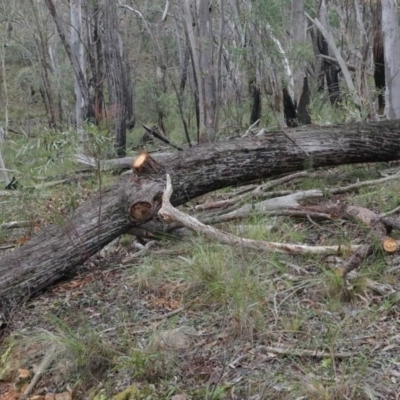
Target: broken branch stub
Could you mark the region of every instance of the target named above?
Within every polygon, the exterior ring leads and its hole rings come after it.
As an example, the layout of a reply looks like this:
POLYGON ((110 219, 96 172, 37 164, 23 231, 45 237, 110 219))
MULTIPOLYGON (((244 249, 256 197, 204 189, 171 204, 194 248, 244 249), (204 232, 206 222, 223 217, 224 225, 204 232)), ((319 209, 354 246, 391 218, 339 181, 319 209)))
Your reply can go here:
POLYGON ((142 176, 157 175, 158 177, 165 172, 165 168, 147 153, 141 153, 133 162, 132 167, 134 172, 142 176))
MULTIPOLYGON (((132 162, 133 176, 131 181, 141 186, 150 180, 159 180, 161 174, 163 174, 165 170, 163 166, 155 160, 147 153, 142 153, 132 162)), ((143 223, 151 220, 161 207, 161 193, 158 194, 154 195, 150 202, 148 198, 147 198, 136 201, 130 205, 129 214, 131 222, 137 224, 143 223)))

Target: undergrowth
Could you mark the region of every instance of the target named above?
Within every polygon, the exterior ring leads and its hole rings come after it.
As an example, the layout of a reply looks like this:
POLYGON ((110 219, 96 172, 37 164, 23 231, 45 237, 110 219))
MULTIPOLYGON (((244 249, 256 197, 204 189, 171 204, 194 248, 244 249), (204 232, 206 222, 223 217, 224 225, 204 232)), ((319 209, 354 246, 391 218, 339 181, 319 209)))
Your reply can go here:
MULTIPOLYGON (((89 264, 72 282, 61 283, 31 302, 14 315, 9 327, 10 337, 2 343, 1 372, 39 363, 49 349, 54 348, 57 355, 42 378, 41 385, 59 393, 70 386, 78 399, 171 399, 175 395, 184 395, 189 399, 330 399, 366 399, 395 398, 400 360, 397 353, 399 304, 396 297, 385 297, 371 289, 370 282, 396 287, 400 268, 387 268, 388 260, 377 244, 371 255, 365 260, 356 277, 345 282, 338 267, 344 256, 287 255, 264 253, 218 244, 194 234, 185 240, 161 242, 143 258, 121 265, 121 258, 133 252, 132 237, 124 237, 116 255, 106 257, 95 267, 89 264)), ((267 241, 316 245, 347 244, 364 240, 370 229, 355 222, 341 220, 321 221, 252 215, 247 220, 222 225, 223 230, 248 238, 267 241)), ((99 190, 98 181, 93 177, 69 185, 37 191, 27 189, 35 181, 26 175, 22 192, 26 218, 35 220, 40 216, 51 222, 57 221, 54 210, 69 212, 81 202, 83 197, 99 190), (54 208, 49 213, 49 195, 54 208)), ((319 172, 316 178, 287 183, 282 189, 299 190, 343 186, 365 179, 378 178, 385 169, 384 164, 340 168, 319 172)), ((399 198, 396 181, 358 189, 350 195, 330 196, 325 201, 343 201, 382 212, 397 207, 399 198)), ((22 200, 16 197, 7 212, 2 214, 3 221, 25 217, 16 207, 22 200)), ((55 174, 64 169, 56 163, 52 167, 55 174)), ((26 170, 35 170, 33 162, 26 170)), ((8 233, 0 231, 5 241, 8 233)), ((105 176, 105 185, 112 178, 105 176)))

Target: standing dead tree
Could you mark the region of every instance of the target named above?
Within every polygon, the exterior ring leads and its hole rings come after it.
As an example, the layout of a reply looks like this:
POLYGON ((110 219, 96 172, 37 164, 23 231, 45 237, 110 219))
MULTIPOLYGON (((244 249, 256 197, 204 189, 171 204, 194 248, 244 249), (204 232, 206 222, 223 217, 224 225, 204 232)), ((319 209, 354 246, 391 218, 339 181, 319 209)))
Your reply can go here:
POLYGON ((22 247, 0 259, 0 312, 6 312, 60 279, 73 274, 76 268, 114 239, 134 227, 142 227, 158 217, 165 185, 165 173, 171 174, 174 191, 170 201, 173 206, 178 206, 200 195, 222 188, 308 168, 354 163, 395 160, 400 158, 400 121, 383 121, 379 122, 324 127, 300 128, 287 132, 277 132, 250 138, 241 138, 224 142, 202 145, 164 157, 159 161, 142 157, 137 161, 134 174, 124 177, 116 184, 82 205, 69 217, 65 217, 62 224, 49 226, 22 247))

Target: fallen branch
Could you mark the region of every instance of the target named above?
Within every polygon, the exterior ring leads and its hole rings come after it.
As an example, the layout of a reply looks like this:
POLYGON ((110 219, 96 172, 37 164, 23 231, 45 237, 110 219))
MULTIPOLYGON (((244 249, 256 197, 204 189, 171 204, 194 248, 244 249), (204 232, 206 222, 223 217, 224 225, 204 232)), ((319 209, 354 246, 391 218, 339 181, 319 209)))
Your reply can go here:
POLYGON ((28 221, 12 221, 8 222, 4 222, 4 223, 0 225, 0 229, 11 229, 28 228, 32 227, 32 222, 28 221))
POLYGON ((219 208, 225 208, 233 205, 240 201, 252 196, 257 197, 261 195, 265 191, 293 180, 309 175, 308 171, 302 171, 292 174, 288 175, 278 179, 270 181, 262 185, 252 185, 246 188, 240 190, 240 192, 232 196, 228 199, 211 202, 207 202, 196 206, 195 209, 198 210, 205 210, 219 208))
POLYGON ((184 150, 180 147, 172 143, 165 137, 159 134, 156 130, 152 129, 144 124, 142 124, 143 128, 150 134, 157 139, 161 141, 178 150, 178 151, 182 151, 184 150))
POLYGON ((178 210, 171 205, 170 200, 172 193, 171 177, 167 173, 167 181, 166 188, 164 192, 162 206, 159 213, 165 221, 170 222, 172 221, 177 222, 190 229, 200 233, 214 240, 224 244, 235 245, 260 251, 274 252, 292 254, 341 254, 345 252, 352 252, 357 250, 360 246, 356 245, 350 246, 312 246, 292 244, 269 242, 248 239, 237 237, 233 235, 219 230, 211 226, 206 225, 202 223, 195 218, 188 215, 178 210))
POLYGON ((258 346, 256 350, 263 350, 269 353, 280 354, 280 355, 300 357, 305 357, 303 356, 318 358, 330 358, 334 357, 339 359, 344 358, 354 357, 354 353, 344 352, 338 352, 340 353, 314 350, 302 349, 289 348, 266 346, 258 346))
POLYGON ((42 375, 52 362, 54 359, 56 354, 55 353, 56 347, 54 344, 47 352, 47 353, 42 362, 39 366, 33 378, 28 386, 25 391, 23 395, 19 397, 19 400, 27 400, 39 381, 39 380, 42 375))
MULTIPOLYGON (((236 210, 217 216, 211 216, 204 219, 204 223, 210 224, 211 223, 216 223, 229 222, 233 220, 246 218, 253 213, 256 213, 262 215, 278 215, 296 214, 297 211, 300 214, 304 215, 304 210, 299 203, 300 200, 323 197, 322 191, 318 190, 310 190, 306 191, 302 191, 293 193, 289 195, 265 200, 254 204, 246 204, 236 210)), ((328 214, 323 216, 329 218, 328 214)), ((313 213, 311 209, 308 213, 313 213)), ((313 216, 319 218, 314 213, 313 216)))

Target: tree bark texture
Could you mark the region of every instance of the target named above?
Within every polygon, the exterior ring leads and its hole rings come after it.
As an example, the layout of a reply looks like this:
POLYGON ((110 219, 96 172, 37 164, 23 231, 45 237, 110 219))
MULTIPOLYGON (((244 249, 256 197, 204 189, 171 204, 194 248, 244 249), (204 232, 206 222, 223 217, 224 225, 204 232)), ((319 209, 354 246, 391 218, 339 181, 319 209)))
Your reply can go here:
POLYGON ((213 38, 214 40, 211 14, 212 8, 208 2, 204 1, 197 1, 185 0, 185 11, 186 27, 192 55, 194 70, 196 76, 199 101, 199 135, 198 139, 199 143, 205 143, 213 141, 215 137, 215 129, 217 126, 216 116, 218 113, 216 95, 215 68, 214 57, 213 38))
POLYGON ((386 86, 385 97, 385 113, 388 118, 400 118, 400 34, 398 21, 397 4, 394 0, 382 0, 382 26, 384 43, 385 73, 386 86))
MULTIPOLYGON (((84 48, 82 34, 82 0, 71 0, 70 4, 71 12, 71 23, 70 34, 71 50, 79 65, 81 71, 85 76, 84 48)), ((82 127, 84 122, 84 107, 84 100, 78 78, 75 74, 74 79, 75 103, 75 113, 76 125, 81 136, 85 136, 82 131, 82 127)), ((80 139, 84 141, 83 137, 80 139)))
POLYGON ((133 113, 132 87, 129 72, 128 66, 124 59, 123 53, 122 42, 118 30, 118 23, 116 7, 113 0, 103 0, 103 7, 104 31, 102 40, 104 61, 108 83, 108 88, 110 104, 109 117, 114 122, 115 138, 115 146, 118 156, 124 157, 126 153, 126 137, 127 123, 131 120, 133 113))
POLYGON ((91 78, 89 82, 89 90, 91 97, 91 106, 88 112, 88 117, 89 121, 99 124, 104 121, 105 115, 104 90, 104 63, 101 38, 102 39, 101 31, 102 25, 102 20, 101 5, 96 2, 85 2, 86 27, 88 39, 87 53, 88 63, 91 73, 91 78))
POLYGON ((385 69, 384 46, 383 42, 382 19, 382 5, 381 0, 378 0, 375 4, 375 16, 374 27, 373 50, 374 72, 374 79, 376 88, 378 91, 378 113, 383 115, 385 106, 384 100, 385 78, 385 69))
MULTIPOLYGON (((292 30, 291 34, 292 42, 292 47, 295 51, 306 45, 306 30, 307 24, 306 17, 304 13, 304 0, 292 0, 292 30)), ((306 76, 305 69, 306 71, 306 63, 297 56, 293 62, 293 83, 294 103, 298 106, 304 90, 304 79, 306 76)))
POLYGON ((67 39, 66 33, 64 29, 64 22, 57 13, 55 5, 53 0, 45 0, 46 5, 53 19, 62 42, 68 57, 69 58, 74 72, 74 76, 76 77, 76 81, 79 85, 85 106, 85 115, 90 106, 90 102, 89 91, 84 71, 81 68, 80 62, 72 50, 70 42, 67 39))
POLYGON ((196 197, 221 188, 308 168, 354 163, 395 160, 400 158, 400 121, 383 121, 379 122, 324 127, 300 128, 249 138, 240 138, 224 142, 200 145, 162 158, 161 169, 155 169, 150 175, 144 171, 124 177, 112 187, 77 208, 70 217, 60 216, 60 222, 45 229, 20 248, 0 259, 0 312, 5 313, 22 302, 58 280, 73 274, 76 268, 114 239, 134 227, 143 226, 152 219, 157 218, 165 183, 165 173, 171 174, 174 191, 170 202, 176 207, 196 197))

